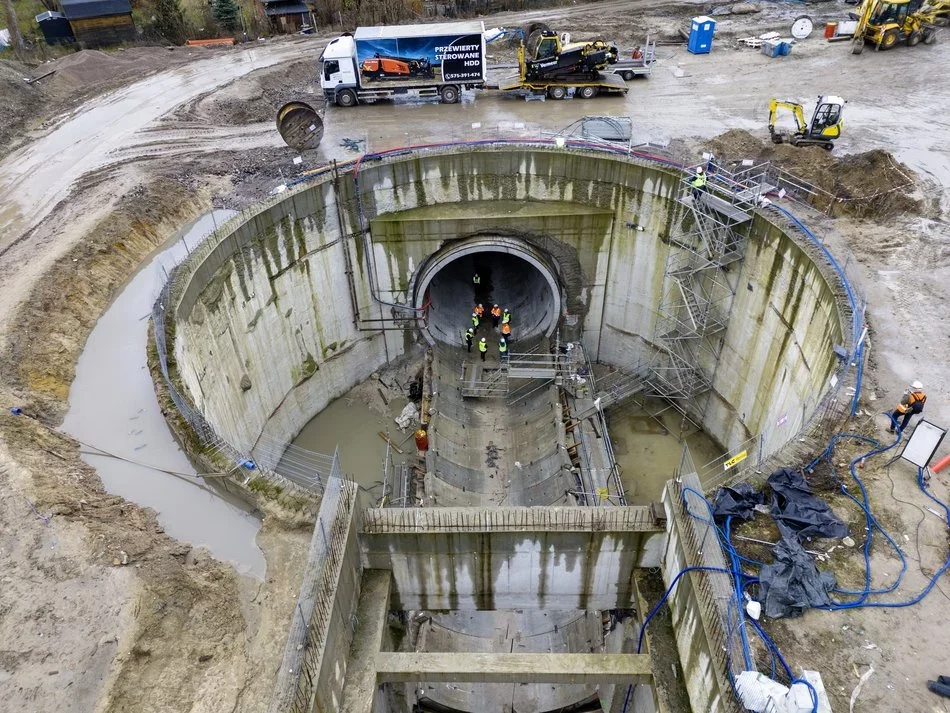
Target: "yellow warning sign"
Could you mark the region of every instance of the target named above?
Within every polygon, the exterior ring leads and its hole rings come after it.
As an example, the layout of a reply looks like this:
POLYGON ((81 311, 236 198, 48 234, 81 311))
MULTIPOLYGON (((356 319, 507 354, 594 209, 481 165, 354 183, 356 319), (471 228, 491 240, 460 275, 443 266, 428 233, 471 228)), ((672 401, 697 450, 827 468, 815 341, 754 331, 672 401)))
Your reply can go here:
POLYGON ((609 496, 609 492, 608 488, 598 488, 597 493, 602 501, 608 500, 609 496))
POLYGON ((724 470, 728 470, 736 465, 745 459, 748 455, 747 450, 744 450, 724 462, 724 470))

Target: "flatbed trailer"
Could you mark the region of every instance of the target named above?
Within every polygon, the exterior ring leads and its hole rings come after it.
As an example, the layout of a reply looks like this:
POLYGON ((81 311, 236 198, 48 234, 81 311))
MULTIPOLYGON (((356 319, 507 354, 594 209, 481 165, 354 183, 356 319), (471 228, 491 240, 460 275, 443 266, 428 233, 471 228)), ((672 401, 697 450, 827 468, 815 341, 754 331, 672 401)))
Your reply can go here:
POLYGON ((640 56, 636 58, 632 57, 621 57, 616 63, 611 65, 604 71, 618 75, 628 81, 638 76, 648 76, 652 74, 656 58, 656 42, 648 36, 643 48, 637 48, 640 52, 640 56))
MULTIPOLYGON (((617 74, 607 73, 599 73, 595 76, 583 75, 575 77, 564 77, 553 80, 530 80, 522 79, 520 75, 514 75, 498 82, 497 89, 504 91, 514 91, 521 90, 533 94, 543 94, 552 99, 557 100, 566 98, 571 94, 578 98, 589 99, 601 94, 627 94, 628 88, 623 78, 617 74)), ((486 89, 497 87, 486 85, 486 89)))

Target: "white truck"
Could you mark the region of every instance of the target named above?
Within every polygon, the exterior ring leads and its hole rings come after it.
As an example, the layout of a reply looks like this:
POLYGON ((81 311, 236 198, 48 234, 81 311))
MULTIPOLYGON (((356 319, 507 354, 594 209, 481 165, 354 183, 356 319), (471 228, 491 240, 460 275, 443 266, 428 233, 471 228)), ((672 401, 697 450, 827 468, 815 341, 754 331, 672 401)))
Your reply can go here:
POLYGON ((483 22, 460 22, 419 25, 363 27, 334 39, 328 44, 320 58, 320 79, 326 101, 343 107, 406 95, 425 97, 438 97, 442 103, 451 104, 458 103, 462 90, 482 88, 486 81, 486 55, 483 22))
POLYGON ((464 89, 492 89, 540 95, 556 100, 572 96, 588 100, 600 94, 626 94, 627 88, 622 78, 611 69, 618 59, 617 48, 602 41, 569 43, 550 30, 535 32, 528 52, 522 43, 518 52, 518 73, 490 85, 487 81, 485 30, 481 21, 422 25, 365 27, 331 40, 320 57, 320 78, 326 102, 344 107, 407 95, 438 98, 445 104, 457 104, 464 89))

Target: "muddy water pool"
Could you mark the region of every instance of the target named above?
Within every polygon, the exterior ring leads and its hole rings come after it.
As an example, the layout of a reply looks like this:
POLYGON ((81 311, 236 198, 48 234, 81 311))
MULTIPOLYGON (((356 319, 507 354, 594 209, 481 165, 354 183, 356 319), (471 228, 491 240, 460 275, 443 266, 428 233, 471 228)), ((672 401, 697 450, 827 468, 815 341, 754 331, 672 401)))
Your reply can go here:
POLYGON ((95 454, 93 448, 83 447, 83 459, 96 469, 107 491, 157 511, 159 522, 171 536, 194 545, 206 547, 215 558, 232 563, 242 573, 262 578, 265 568, 264 557, 254 541, 261 523, 243 505, 218 492, 196 476, 195 470, 175 441, 160 410, 146 362, 146 344, 152 305, 165 279, 165 272, 212 230, 234 214, 230 211, 215 211, 204 216, 148 259, 98 320, 79 359, 69 397, 69 410, 61 428, 79 441, 113 455, 95 454))

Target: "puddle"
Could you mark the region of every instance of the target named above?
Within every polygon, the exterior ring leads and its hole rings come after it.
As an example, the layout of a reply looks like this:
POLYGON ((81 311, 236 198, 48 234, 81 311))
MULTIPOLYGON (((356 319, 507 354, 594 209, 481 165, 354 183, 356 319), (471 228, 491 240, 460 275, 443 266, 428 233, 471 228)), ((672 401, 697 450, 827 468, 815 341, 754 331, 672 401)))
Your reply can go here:
MULTIPOLYGON (((415 445, 412 439, 413 431, 402 432, 392 419, 399 414, 409 401, 404 397, 397 397, 391 400, 388 405, 390 416, 384 415, 368 406, 355 396, 348 394, 335 400, 308 422, 293 441, 292 445, 306 450, 331 454, 338 446, 343 471, 352 478, 375 499, 381 495, 386 444, 377 432, 389 433, 394 445, 404 451, 406 455, 415 455, 415 445)), ((403 462, 404 456, 394 451, 393 458, 396 463, 403 462)), ((281 464, 275 469, 280 472, 281 464)))
MULTIPOLYGON (((680 417, 676 414, 668 412, 661 415, 666 429, 640 408, 631 406, 609 414, 609 429, 617 461, 622 469, 621 480, 625 488, 627 503, 633 505, 644 505, 659 501, 666 481, 672 478, 682 456, 683 442, 670 433, 679 433, 680 417)), ((694 462, 700 466, 710 462, 722 454, 723 450, 704 432, 689 431, 685 437, 694 462)))
POLYGON ((169 268, 218 224, 235 214, 231 211, 215 211, 204 216, 165 249, 153 255, 123 289, 97 322, 77 363, 76 376, 70 390, 69 407, 62 429, 73 437, 120 457, 84 454, 82 458, 96 469, 107 491, 158 511, 158 520, 171 536, 197 546, 205 546, 216 558, 234 564, 239 572, 263 578, 266 563, 255 541, 260 522, 242 507, 228 500, 201 480, 194 479, 195 471, 174 440, 161 413, 146 364, 146 342, 152 304, 164 280, 163 265, 169 268))

